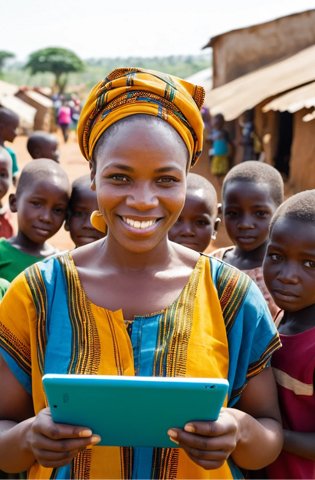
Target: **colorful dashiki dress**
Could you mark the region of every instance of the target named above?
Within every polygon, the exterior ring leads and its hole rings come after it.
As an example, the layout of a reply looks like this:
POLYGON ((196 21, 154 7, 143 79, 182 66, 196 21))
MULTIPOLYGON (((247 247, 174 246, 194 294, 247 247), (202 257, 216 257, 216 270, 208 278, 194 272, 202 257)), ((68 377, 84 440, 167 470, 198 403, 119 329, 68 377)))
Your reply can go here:
MULTIPOLYGON (((179 297, 167 309, 143 316, 136 316, 127 328, 121 310, 114 312, 91 303, 82 288, 76 267, 70 253, 59 256, 33 265, 15 279, 0 305, 0 351, 15 376, 33 397, 35 413, 46 406, 41 377, 46 373, 107 374, 155 376, 206 377, 227 377, 230 384, 227 406, 234 406, 249 379, 260 372, 269 362, 271 354, 281 345, 265 302, 257 286, 243 273, 219 260, 201 255, 179 297)), ((55 469, 45 468, 35 463, 28 472, 29 478, 136 479, 180 479, 241 478, 241 474, 231 459, 217 470, 205 470, 191 461, 182 449, 99 447, 81 451, 69 465, 55 469)))

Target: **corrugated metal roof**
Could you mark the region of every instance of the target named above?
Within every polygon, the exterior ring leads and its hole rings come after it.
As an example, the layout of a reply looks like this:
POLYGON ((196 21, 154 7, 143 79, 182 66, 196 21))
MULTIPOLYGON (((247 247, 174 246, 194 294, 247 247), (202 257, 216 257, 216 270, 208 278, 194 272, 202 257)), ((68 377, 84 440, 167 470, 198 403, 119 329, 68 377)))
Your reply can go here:
POLYGON ((315 53, 315 45, 305 49, 294 55, 288 58, 240 77, 222 86, 206 92, 205 104, 210 110, 211 114, 221 113, 225 116, 226 120, 232 120, 236 118, 244 111, 252 108, 265 99, 315 80, 315 67, 314 63, 315 53))
POLYGON ((208 90, 212 88, 212 71, 210 68, 206 68, 195 73, 186 78, 186 80, 194 84, 199 85, 203 87, 208 90))
POLYGON ((309 84, 299 88, 297 88, 283 95, 277 97, 263 107, 263 111, 266 112, 271 110, 280 111, 287 111, 291 113, 294 113, 303 108, 308 108, 315 107, 315 81, 309 84))

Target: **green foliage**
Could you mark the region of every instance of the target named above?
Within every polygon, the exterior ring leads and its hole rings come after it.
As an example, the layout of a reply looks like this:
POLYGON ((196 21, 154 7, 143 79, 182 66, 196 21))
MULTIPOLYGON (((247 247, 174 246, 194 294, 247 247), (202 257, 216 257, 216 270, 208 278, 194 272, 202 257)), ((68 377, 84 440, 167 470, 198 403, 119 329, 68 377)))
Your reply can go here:
POLYGON ((15 56, 15 54, 11 52, 3 50, 0 50, 0 74, 2 74, 3 70, 6 60, 10 58, 14 58, 15 56))
POLYGON ((67 82, 67 74, 71 72, 79 72, 84 70, 84 63, 75 53, 67 49, 56 47, 49 47, 44 49, 38 50, 30 54, 28 62, 25 64, 25 68, 30 70, 31 74, 32 75, 45 72, 51 72, 55 77, 55 83, 59 91, 63 91, 67 82))
MULTIPOLYGON (((85 70, 78 72, 68 73, 68 82, 67 91, 71 92, 74 86, 78 92, 78 86, 81 87, 80 91, 83 95, 112 70, 119 67, 134 66, 158 70, 185 78, 205 68, 210 68, 210 57, 208 54, 196 55, 182 55, 162 57, 133 57, 99 58, 87 59, 85 62, 85 70)), ((28 70, 23 69, 21 65, 17 63, 7 68, 5 72, 5 77, 6 81, 19 85, 36 86, 42 87, 51 86, 54 80, 54 74, 47 72, 40 72, 30 75, 28 70)))

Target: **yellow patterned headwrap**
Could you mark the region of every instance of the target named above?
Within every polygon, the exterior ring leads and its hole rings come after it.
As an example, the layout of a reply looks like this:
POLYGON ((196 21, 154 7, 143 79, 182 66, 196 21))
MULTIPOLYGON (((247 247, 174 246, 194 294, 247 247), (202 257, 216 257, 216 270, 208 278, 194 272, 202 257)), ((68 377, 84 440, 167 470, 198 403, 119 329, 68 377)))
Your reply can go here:
POLYGON ((80 148, 83 155, 87 160, 91 160, 96 143, 103 133, 114 123, 126 117, 137 114, 146 114, 162 118, 172 126, 180 135, 187 147, 190 159, 190 165, 194 165, 201 153, 203 144, 203 131, 204 127, 200 111, 204 98, 205 93, 203 87, 194 85, 182 79, 156 71, 137 68, 120 68, 113 71, 102 81, 95 85, 90 93, 81 113, 78 125, 78 136, 80 148))

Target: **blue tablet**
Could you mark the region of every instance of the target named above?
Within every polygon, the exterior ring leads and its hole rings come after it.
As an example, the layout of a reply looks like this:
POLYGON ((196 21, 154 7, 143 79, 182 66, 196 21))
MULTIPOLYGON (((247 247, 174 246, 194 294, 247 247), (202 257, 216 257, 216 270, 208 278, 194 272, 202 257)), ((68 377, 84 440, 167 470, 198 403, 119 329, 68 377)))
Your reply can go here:
POLYGON ((175 444, 171 442, 167 434, 168 429, 172 427, 182 428, 188 421, 216 420, 222 406, 228 390, 228 382, 224 379, 203 378, 118 376, 55 374, 46 374, 43 378, 43 383, 53 420, 57 423, 63 423, 88 427, 96 434, 100 434, 102 441, 97 445, 125 446, 166 447, 177 448, 175 444))

